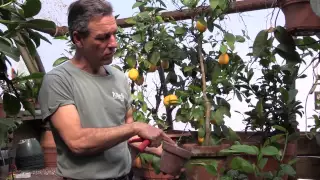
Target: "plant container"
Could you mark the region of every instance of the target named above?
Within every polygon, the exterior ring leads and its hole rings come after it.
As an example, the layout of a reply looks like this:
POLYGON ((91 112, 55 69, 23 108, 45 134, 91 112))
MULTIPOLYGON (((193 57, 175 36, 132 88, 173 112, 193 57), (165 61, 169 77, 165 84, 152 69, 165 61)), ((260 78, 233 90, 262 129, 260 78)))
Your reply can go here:
POLYGON ((26 139, 20 140, 17 146, 16 155, 16 163, 18 170, 33 170, 40 169, 44 168, 44 158, 42 149, 40 145, 40 144, 36 138, 29 138, 31 139, 26 139))
POLYGON ((6 114, 4 110, 3 100, 0 96, 0 118, 5 118, 6 116, 6 114))
POLYGON ((219 175, 220 170, 225 169, 227 160, 227 156, 221 155, 218 154, 222 150, 230 147, 230 144, 225 143, 225 144, 218 145, 212 146, 202 146, 195 143, 193 144, 184 144, 183 147, 188 150, 192 152, 192 156, 188 163, 186 164, 185 168, 185 172, 186 180, 219 180, 220 178, 220 173, 219 175), (197 163, 206 164, 210 164, 214 161, 216 161, 218 165, 217 168, 218 172, 217 175, 210 174, 204 166, 200 165, 196 165, 197 163))
POLYGON ((44 157, 44 161, 45 167, 57 167, 57 153, 56 146, 53 135, 51 130, 47 129, 43 132, 43 133, 41 137, 40 143, 43 151, 44 157))
MULTIPOLYGON (((156 173, 155 169, 152 167, 151 162, 143 162, 139 156, 137 156, 137 152, 134 150, 131 151, 132 161, 132 168, 134 175, 134 177, 143 180, 170 180, 175 179, 174 176, 160 172, 161 173, 156 173)), ((171 131, 166 132, 169 137, 174 141, 176 142, 181 138, 185 137, 189 137, 192 135, 188 132, 178 131, 173 130, 171 131)))
POLYGON ((161 158, 160 164, 160 168, 161 172, 174 176, 176 176, 180 175, 182 169, 187 161, 191 158, 192 154, 192 152, 182 148, 174 144, 166 143, 168 142, 163 142, 163 152, 161 158))
POLYGON ((285 26, 288 32, 294 36, 310 36, 314 35, 319 32, 320 32, 320 17, 317 16, 312 9, 311 5, 310 4, 310 0, 279 0, 278 2, 281 9, 284 14, 285 18, 285 26))
POLYGON ((3 150, 1 150, 0 163, 0 179, 7 179, 9 175, 9 170, 10 166, 9 159, 10 159, 9 157, 8 150, 1 149, 3 150))

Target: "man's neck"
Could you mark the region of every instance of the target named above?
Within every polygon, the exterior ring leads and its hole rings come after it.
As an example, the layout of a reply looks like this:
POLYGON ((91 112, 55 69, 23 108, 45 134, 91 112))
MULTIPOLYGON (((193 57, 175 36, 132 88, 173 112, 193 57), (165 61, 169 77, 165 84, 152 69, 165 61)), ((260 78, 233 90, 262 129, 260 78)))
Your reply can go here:
POLYGON ((101 66, 97 67, 90 63, 90 61, 85 58, 86 57, 81 56, 76 53, 74 57, 71 59, 71 63, 75 65, 78 68, 87 72, 91 74, 106 74, 105 72, 101 71, 101 66))

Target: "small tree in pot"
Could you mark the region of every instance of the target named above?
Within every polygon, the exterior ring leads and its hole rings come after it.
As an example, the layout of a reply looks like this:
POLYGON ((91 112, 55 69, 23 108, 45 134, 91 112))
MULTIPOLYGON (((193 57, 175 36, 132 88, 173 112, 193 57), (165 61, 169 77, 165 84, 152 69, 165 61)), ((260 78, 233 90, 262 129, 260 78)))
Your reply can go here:
MULTIPOLYGON (((307 77, 299 74, 300 63, 302 63, 302 59, 297 51, 296 44, 294 40, 283 27, 279 26, 278 27, 260 31, 257 36, 254 42, 252 55, 259 64, 261 68, 261 75, 256 81, 252 82, 253 70, 238 75, 242 82, 238 87, 244 94, 248 103, 252 109, 245 113, 248 117, 244 120, 247 125, 247 129, 258 131, 252 136, 257 138, 253 142, 242 145, 237 144, 221 152, 225 153, 246 154, 243 156, 238 156, 232 159, 230 163, 231 169, 240 171, 250 175, 250 179, 256 179, 263 178, 267 179, 280 178, 286 178, 286 175, 294 176, 295 172, 291 166, 293 163, 297 148, 296 141, 300 134, 297 131, 297 126, 296 115, 302 116, 302 107, 301 102, 295 99, 298 92, 295 88, 295 83, 297 79, 307 77), (276 55, 278 55, 284 59, 284 63, 281 66, 277 60, 276 55), (274 39, 278 41, 278 47, 273 47, 274 39), (252 99, 257 99, 257 103, 253 103, 252 99)), ((260 72, 256 70, 255 73, 260 72)))

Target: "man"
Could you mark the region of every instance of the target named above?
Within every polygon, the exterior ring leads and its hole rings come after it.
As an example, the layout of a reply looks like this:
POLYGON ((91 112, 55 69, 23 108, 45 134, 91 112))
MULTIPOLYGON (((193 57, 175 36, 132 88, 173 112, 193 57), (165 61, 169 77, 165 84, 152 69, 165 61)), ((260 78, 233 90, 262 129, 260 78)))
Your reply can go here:
POLYGON ((131 167, 131 157, 127 140, 135 136, 151 140, 151 144, 146 151, 151 153, 160 155, 162 150, 159 146, 162 140, 173 142, 162 130, 144 123, 134 122, 132 116, 130 90, 125 74, 110 65, 117 45, 115 34, 117 30, 116 21, 112 14, 113 10, 110 3, 100 0, 78 0, 69 5, 68 23, 70 36, 76 47, 76 52, 72 59, 49 72, 45 75, 39 95, 39 99, 43 119, 49 120, 55 140, 57 151, 57 174, 67 179, 116 179, 127 180, 131 167))

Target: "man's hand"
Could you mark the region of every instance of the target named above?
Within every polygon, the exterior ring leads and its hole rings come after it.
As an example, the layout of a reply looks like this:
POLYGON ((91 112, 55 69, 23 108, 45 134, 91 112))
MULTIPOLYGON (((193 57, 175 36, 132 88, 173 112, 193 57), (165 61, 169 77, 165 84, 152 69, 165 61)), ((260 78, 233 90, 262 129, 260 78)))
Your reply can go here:
POLYGON ((160 129, 152 126, 148 124, 144 123, 135 122, 134 128, 136 129, 136 134, 140 137, 144 139, 147 139, 151 141, 150 147, 159 147, 161 144, 162 140, 166 141, 170 143, 175 143, 169 136, 160 129))

